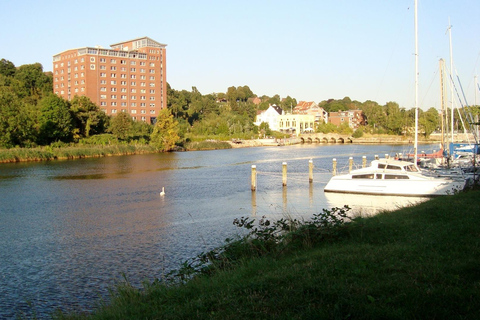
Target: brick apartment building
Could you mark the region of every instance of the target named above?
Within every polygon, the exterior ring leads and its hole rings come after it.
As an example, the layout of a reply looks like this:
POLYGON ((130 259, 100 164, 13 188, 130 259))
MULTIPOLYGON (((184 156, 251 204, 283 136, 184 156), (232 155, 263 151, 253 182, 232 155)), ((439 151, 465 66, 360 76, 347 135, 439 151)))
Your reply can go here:
POLYGON ((335 125, 339 126, 345 123, 347 123, 350 128, 355 129, 359 128, 360 125, 365 125, 366 121, 365 116, 362 110, 347 110, 349 111, 329 112, 329 122, 335 125))
POLYGON ((159 111, 167 106, 166 57, 166 45, 155 41, 147 37, 143 37, 110 45, 112 49, 105 49, 98 46, 73 49, 62 52, 53 56, 54 93, 68 100, 72 100, 75 95, 88 97, 108 115, 114 115, 121 112, 125 112, 131 115, 134 120, 143 121, 150 123, 155 123, 159 111))

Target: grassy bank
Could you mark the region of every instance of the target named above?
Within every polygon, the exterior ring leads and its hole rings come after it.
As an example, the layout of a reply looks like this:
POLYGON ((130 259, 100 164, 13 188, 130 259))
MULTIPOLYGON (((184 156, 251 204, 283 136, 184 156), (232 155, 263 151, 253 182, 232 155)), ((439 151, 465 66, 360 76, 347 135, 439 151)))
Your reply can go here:
POLYGON ((185 150, 190 151, 208 150, 227 149, 232 149, 231 145, 227 142, 223 141, 210 140, 207 140, 203 141, 193 141, 185 143, 184 148, 185 146, 185 150))
MULTIPOLYGON (((296 226, 294 234, 278 237, 274 226, 263 221, 263 227, 255 231, 258 240, 233 241, 217 253, 214 264, 188 281, 167 284, 161 281, 147 285, 139 291, 125 283, 114 290, 112 301, 102 306, 94 314, 57 316, 69 319, 348 319, 480 319, 480 236, 478 200, 480 191, 471 191, 452 196, 436 198, 422 204, 369 218, 357 219, 348 223, 335 223, 320 233, 313 223, 306 228, 296 226)), ((188 263, 181 274, 188 277, 188 263)))
POLYGON ((57 147, 45 146, 47 147, 25 148, 0 149, 0 163, 30 161, 41 161, 63 159, 75 159, 91 157, 99 157, 117 155, 121 155, 147 153, 152 153, 157 151, 154 147, 144 144, 116 144, 112 145, 77 145, 57 147))

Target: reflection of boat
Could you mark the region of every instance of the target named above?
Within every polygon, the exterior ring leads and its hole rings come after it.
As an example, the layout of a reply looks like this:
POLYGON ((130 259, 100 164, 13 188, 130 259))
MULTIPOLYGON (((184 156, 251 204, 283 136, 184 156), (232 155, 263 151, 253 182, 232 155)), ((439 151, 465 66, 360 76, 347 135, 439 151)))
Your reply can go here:
POLYGON ((326 199, 330 207, 342 207, 347 204, 352 209, 351 213, 355 215, 367 216, 374 215, 381 212, 394 210, 423 202, 429 198, 423 197, 409 197, 387 196, 370 195, 350 194, 348 195, 336 193, 325 193, 326 199))
POLYGON ((459 179, 457 180, 445 177, 433 177, 422 174, 416 165, 410 162, 391 159, 380 159, 372 161, 370 167, 354 170, 347 174, 333 176, 327 184, 324 190, 326 192, 383 195, 410 196, 436 196, 452 194, 456 191, 464 189, 465 183, 465 179, 459 179))

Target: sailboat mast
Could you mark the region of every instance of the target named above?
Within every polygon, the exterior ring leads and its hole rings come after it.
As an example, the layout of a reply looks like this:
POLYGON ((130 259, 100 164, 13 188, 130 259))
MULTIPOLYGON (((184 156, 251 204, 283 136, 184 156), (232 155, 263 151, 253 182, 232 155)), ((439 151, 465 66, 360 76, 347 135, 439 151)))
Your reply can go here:
POLYGON ((414 151, 414 163, 417 164, 418 137, 418 34, 417 11, 417 0, 415 0, 414 4, 415 4, 414 20, 415 24, 415 130, 414 151))
MULTIPOLYGON (((454 89, 453 84, 452 82, 451 89, 451 99, 450 103, 451 109, 451 143, 454 143, 454 108, 453 104, 454 94, 454 89)), ((449 19, 449 28, 448 26, 449 34, 450 55, 450 74, 453 80, 453 55, 452 44, 451 29, 452 27, 450 21, 450 17, 449 19)), ((454 150, 450 150, 450 155, 453 151, 454 150)))
POLYGON ((444 61, 445 60, 441 59, 439 60, 440 82, 441 104, 441 145, 443 150, 445 150, 445 118, 446 114, 445 105, 445 95, 444 68, 444 61))

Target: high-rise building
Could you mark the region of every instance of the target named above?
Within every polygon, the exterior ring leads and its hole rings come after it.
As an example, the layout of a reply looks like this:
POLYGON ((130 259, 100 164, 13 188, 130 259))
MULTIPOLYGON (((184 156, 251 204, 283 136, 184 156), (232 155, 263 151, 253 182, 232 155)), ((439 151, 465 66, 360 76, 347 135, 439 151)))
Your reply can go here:
POLYGON ((72 100, 75 95, 89 97, 91 101, 98 105, 106 114, 113 115, 123 112, 130 114, 134 120, 143 121, 154 123, 160 110, 167 107, 166 56, 166 45, 155 41, 147 37, 144 37, 110 45, 112 49, 105 49, 99 46, 73 49, 62 52, 53 56, 54 93, 68 100, 72 100))

